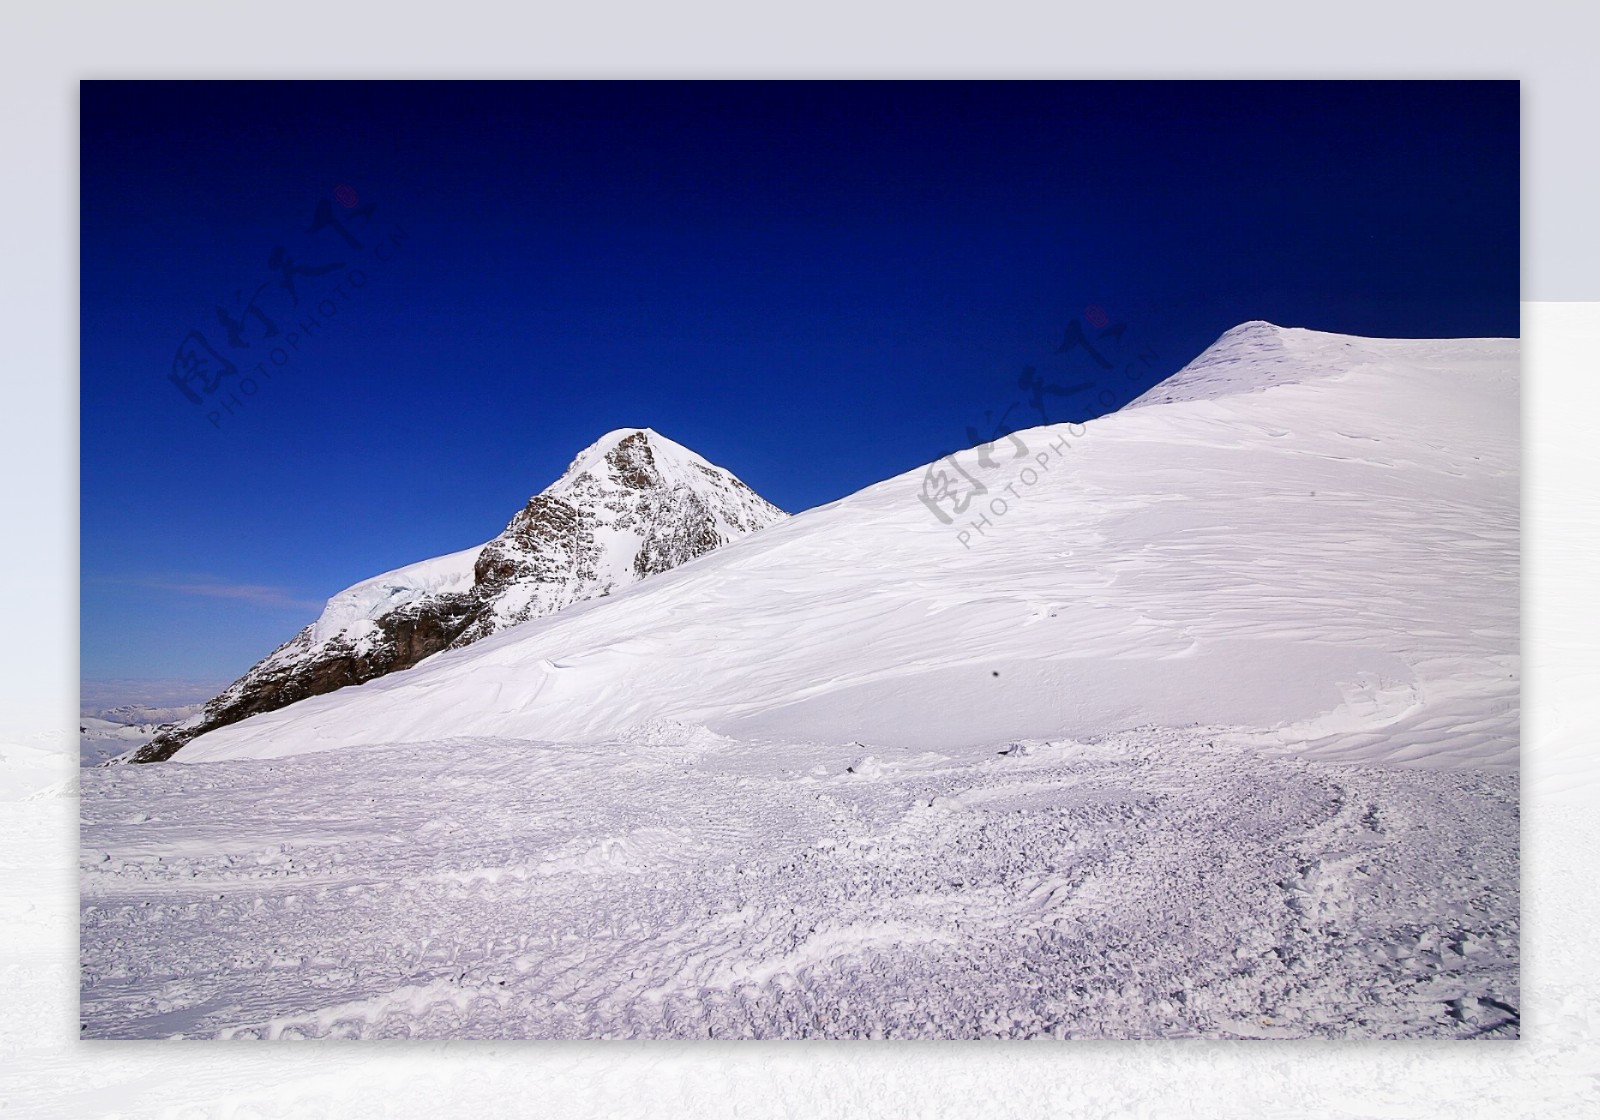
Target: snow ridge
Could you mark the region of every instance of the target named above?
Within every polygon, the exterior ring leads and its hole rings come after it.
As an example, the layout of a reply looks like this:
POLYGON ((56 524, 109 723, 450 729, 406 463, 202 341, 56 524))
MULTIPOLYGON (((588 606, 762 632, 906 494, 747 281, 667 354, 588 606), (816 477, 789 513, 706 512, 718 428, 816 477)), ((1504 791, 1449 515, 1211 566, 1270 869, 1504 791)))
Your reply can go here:
MULTIPOLYGON (((864 741, 900 749, 947 749, 1022 739, 1114 734, 1138 725, 1215 728, 1214 740, 1341 759, 1445 768, 1514 768, 1518 741, 1518 529, 1517 344, 1515 340, 1378 340, 1244 323, 1135 406, 1087 424, 1024 430, 1027 457, 974 448, 954 458, 988 489, 955 523, 941 523, 918 497, 926 471, 912 471, 791 519, 660 577, 433 659, 419 670, 213 732, 183 751, 181 762, 280 757, 329 748, 475 738, 570 743, 606 741, 663 718, 751 742, 864 741)), ((595 503, 622 492, 640 464, 624 453, 606 471, 578 470, 595 503)))
POLYGON ((1364 340, 1303 329, 1281 327, 1258 319, 1230 329, 1188 365, 1144 393, 1125 407, 1138 408, 1159 404, 1219 398, 1243 392, 1261 392, 1278 385, 1295 384, 1340 373, 1370 355, 1364 340))

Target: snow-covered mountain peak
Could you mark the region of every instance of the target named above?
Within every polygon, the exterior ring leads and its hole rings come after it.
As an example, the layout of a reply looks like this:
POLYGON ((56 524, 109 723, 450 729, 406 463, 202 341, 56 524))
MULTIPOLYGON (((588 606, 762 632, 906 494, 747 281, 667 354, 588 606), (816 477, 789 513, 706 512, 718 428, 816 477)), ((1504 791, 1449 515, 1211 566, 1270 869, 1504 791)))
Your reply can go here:
POLYGON ((657 451, 664 451, 669 447, 686 459, 700 459, 694 453, 663 437, 652 429, 643 427, 627 427, 609 431, 580 451, 557 481, 546 489, 547 493, 564 488, 579 476, 610 476, 628 462, 653 462, 657 451))
POLYGON ((560 494, 572 489, 584 479, 610 484, 623 489, 640 490, 678 485, 701 486, 707 478, 723 481, 737 481, 733 476, 686 447, 647 427, 613 429, 589 445, 575 457, 561 476, 541 493, 560 494))
MULTIPOLYGON (((785 515, 731 473, 650 428, 623 428, 610 431, 583 450, 557 481, 533 498, 523 515, 543 519, 553 503, 581 506, 597 512, 601 521, 618 528, 636 528, 644 522, 666 519, 702 526, 688 533, 723 542, 773 523, 785 515)), ((654 572, 653 561, 640 559, 654 572)))
POLYGON ((161 735, 136 757, 138 761, 161 761, 194 736, 305 699, 406 669, 443 649, 457 649, 515 625, 615 591, 704 554, 786 517, 732 474, 647 427, 612 430, 583 450, 555 483, 533 496, 496 537, 475 547, 401 567, 353 585, 330 598, 320 616, 207 705, 201 715, 161 735))
POLYGON ((1187 365, 1137 398, 1128 408, 1183 401, 1204 400, 1266 390, 1277 385, 1299 383, 1309 379, 1341 373, 1349 369, 1353 360, 1361 360, 1362 339, 1301 328, 1289 328, 1255 319, 1229 329, 1187 365))

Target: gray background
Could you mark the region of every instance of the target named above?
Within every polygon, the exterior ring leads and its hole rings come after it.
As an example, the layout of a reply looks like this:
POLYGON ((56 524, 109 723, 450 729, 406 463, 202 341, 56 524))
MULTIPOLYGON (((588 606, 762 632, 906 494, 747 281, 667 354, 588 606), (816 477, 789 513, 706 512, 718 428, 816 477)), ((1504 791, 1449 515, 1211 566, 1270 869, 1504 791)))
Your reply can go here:
POLYGON ((1595 5, 1435 6, 1358 2, 1294 9, 1278 4, 1109 4, 1081 11, 1027 4, 869 6, 857 0, 763 9, 743 4, 569 6, 457 3, 373 7, 295 1, 253 6, 91 5, 9 9, 0 78, 0 188, 7 203, 0 250, 6 369, 0 460, 6 534, 0 558, 10 640, 0 646, 0 1100, 9 1116, 1039 1116, 1572 1116, 1600 1114, 1600 969, 1591 939, 1600 923, 1590 864, 1600 845, 1600 767, 1593 748, 1600 719, 1600 616, 1589 570, 1600 546, 1600 435, 1589 373, 1600 337, 1600 301, 1600 297, 1595 130, 1595 5), (76 711, 77 455, 75 82, 82 77, 256 77, 287 76, 1478 77, 1523 79, 1525 300, 1525 365, 1524 1042, 1476 1045, 1161 1044, 586 1044, 240 1045, 84 1044, 76 1042, 76 711))

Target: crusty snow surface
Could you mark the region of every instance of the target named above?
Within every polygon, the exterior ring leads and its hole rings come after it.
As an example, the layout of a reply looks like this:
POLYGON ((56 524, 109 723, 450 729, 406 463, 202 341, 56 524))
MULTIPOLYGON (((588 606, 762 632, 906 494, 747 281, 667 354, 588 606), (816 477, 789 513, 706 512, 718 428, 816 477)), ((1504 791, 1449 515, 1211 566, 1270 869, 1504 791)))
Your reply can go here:
POLYGON ((83 776, 82 1015, 85 1037, 1033 1037, 1515 1037, 1518 1033, 1517 343, 1505 340, 1379 341, 1246 324, 1129 409, 1081 428, 1041 428, 956 457, 963 477, 988 487, 946 525, 927 504, 923 469, 798 516, 644 582, 374 682, 254 717, 191 742, 168 764, 89 771, 83 776))
POLYGON ((814 744, 765 747, 662 729, 633 741, 580 746, 482 740, 328 752, 288 759, 188 767, 168 765, 86 773, 82 972, 84 1037, 1171 1037, 1504 1037, 1518 1032, 1516 786, 1510 775, 1323 765, 1210 744, 1197 733, 1140 729, 1092 743, 1062 741, 1002 756, 991 749, 862 751, 814 744))

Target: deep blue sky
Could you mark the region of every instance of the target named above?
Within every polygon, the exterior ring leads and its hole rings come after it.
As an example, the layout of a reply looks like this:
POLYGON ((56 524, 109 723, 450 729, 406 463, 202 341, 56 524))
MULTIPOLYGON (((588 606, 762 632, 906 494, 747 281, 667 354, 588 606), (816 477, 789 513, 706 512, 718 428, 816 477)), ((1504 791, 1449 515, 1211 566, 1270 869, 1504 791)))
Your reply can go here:
POLYGON ((1048 420, 1082 419, 1116 406, 1184 364, 1226 328, 1248 319, 1377 336, 1506 336, 1518 334, 1518 89, 1516 83, 86 83, 81 100, 82 668, 85 677, 234 677, 311 618, 324 597, 369 574, 486 540, 585 445, 610 428, 646 424, 702 453, 790 512, 818 505, 967 445, 994 413, 1021 427, 1042 422, 1017 386, 1022 368, 1074 394, 1044 398, 1048 420), (1104 374, 1083 351, 1057 353, 1071 322, 1127 328, 1100 343, 1110 361, 1155 352, 1142 380, 1104 374), (260 361, 275 372, 230 416, 219 406, 260 361), (184 345, 196 404, 170 379, 184 345), (230 343, 217 307, 236 318, 239 346, 230 343), (278 281, 287 266, 300 304, 278 281))

